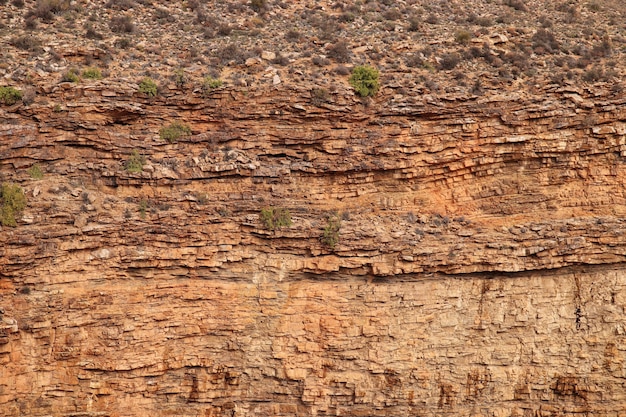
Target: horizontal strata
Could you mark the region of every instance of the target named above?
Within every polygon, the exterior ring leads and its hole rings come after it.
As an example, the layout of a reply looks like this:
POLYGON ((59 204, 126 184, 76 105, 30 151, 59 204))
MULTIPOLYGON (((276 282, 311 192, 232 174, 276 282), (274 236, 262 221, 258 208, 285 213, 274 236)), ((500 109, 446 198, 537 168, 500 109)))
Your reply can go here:
POLYGON ((134 84, 97 82, 86 85, 49 87, 44 99, 28 107, 3 108, 8 121, 0 130, 0 139, 8 145, 0 157, 2 181, 19 183, 27 193, 29 203, 19 227, 2 233, 2 275, 27 280, 29 274, 43 274, 53 258, 71 272, 76 261, 91 259, 94 251, 105 248, 111 256, 103 263, 123 276, 128 270, 152 264, 160 267, 202 269, 211 274, 221 269, 255 270, 261 258, 269 268, 280 262, 287 271, 321 273, 344 270, 357 274, 392 275, 426 271, 453 273, 542 269, 581 264, 615 263, 625 260, 624 234, 626 154, 626 99, 609 91, 590 91, 574 88, 548 89, 541 100, 517 94, 483 97, 383 96, 365 105, 346 90, 335 91, 326 103, 313 102, 307 89, 285 88, 258 91, 224 87, 207 98, 177 91, 151 99, 139 95, 134 84), (261 209, 271 206, 288 208, 294 221, 290 228, 266 231, 258 219, 261 209), (331 249, 319 242, 330 212, 343 217, 337 245, 331 249), (177 120, 190 126, 192 134, 173 143, 159 139, 159 129, 177 120), (134 150, 146 157, 143 172, 128 172, 124 165, 134 150), (26 170, 36 161, 45 169, 42 181, 31 180, 26 170), (140 201, 145 203, 145 216, 140 216, 140 201))
POLYGON ((206 99, 189 92, 170 92, 153 99, 139 95, 134 84, 99 82, 90 84, 49 86, 30 106, 1 107, 0 181, 20 184, 28 201, 16 228, 1 227, 0 245, 0 416, 116 416, 400 415, 442 416, 621 415, 624 402, 625 226, 626 109, 624 97, 603 90, 547 89, 542 99, 518 94, 485 97, 381 96, 365 104, 346 90, 336 90, 327 103, 313 103, 309 90, 284 87, 260 91, 224 87, 206 99), (261 223, 262 208, 288 208, 293 225, 271 231, 261 223), (171 144, 159 138, 159 130, 176 120, 187 124, 193 133, 171 144), (342 219, 337 242, 332 249, 321 240, 330 215, 342 219), (146 158, 142 172, 130 172, 124 167, 135 150, 146 158), (31 179, 28 170, 36 162, 42 167, 44 179, 31 179))
POLYGON ((106 266, 98 277, 92 272, 80 282, 62 282, 43 275, 30 294, 3 295, 4 316, 0 341, 0 403, 1 415, 130 416, 141 414, 194 416, 206 415, 227 416, 361 415, 366 416, 410 415, 433 416, 517 415, 621 415, 624 399, 626 276, 622 267, 604 265, 510 274, 499 273, 458 276, 416 275, 368 281, 352 275, 329 273, 322 276, 282 277, 280 273, 261 269, 237 280, 216 273, 209 280, 164 269, 139 270, 124 279, 109 275, 106 266))

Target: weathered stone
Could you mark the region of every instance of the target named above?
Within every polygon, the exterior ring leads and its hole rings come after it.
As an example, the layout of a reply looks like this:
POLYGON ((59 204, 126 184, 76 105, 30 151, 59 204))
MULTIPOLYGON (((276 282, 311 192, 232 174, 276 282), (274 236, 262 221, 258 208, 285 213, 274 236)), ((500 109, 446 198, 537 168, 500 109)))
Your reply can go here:
POLYGON ((414 100, 404 95, 377 96, 366 106, 341 86, 332 95, 332 105, 313 106, 309 90, 290 89, 287 82, 262 90, 224 87, 207 100, 173 95, 142 102, 127 84, 104 80, 85 89, 77 85, 48 90, 47 102, 13 114, 0 106, 0 119, 13 121, 0 127, 2 178, 22 185, 29 202, 16 228, 3 227, 0 236, 0 297, 4 320, 0 328, 0 409, 4 415, 368 415, 469 415, 486 412, 476 405, 488 404, 490 416, 584 413, 592 417, 622 413, 626 329, 621 320, 626 304, 626 211, 623 190, 626 168, 620 161, 625 104, 623 96, 594 97, 581 90, 575 93, 590 105, 576 107, 563 92, 548 92, 540 99, 507 92, 474 102, 433 95, 414 100), (293 225, 270 230, 259 221, 261 210, 271 206, 289 208, 293 225), (174 118, 190 124, 193 134, 170 144, 159 139, 159 129, 174 118), (148 160, 139 173, 126 170, 128 156, 135 149, 148 160), (45 166, 46 176, 35 183, 25 172, 34 159, 45 166), (48 103, 66 103, 72 112, 54 113, 48 103), (339 219, 336 243, 323 238, 334 231, 331 219, 339 219))

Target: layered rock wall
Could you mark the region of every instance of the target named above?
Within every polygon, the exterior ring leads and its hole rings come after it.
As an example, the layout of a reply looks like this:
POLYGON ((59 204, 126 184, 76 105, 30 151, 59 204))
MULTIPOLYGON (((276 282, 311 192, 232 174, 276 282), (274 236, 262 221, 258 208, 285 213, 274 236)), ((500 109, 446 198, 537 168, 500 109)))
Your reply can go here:
POLYGON ((0 414, 5 415, 378 415, 621 415, 625 407, 624 351, 625 259, 626 98, 618 93, 570 88, 485 97, 383 95, 365 104, 341 88, 322 104, 306 90, 283 88, 259 91, 225 88, 206 98, 174 91, 153 99, 140 96, 132 84, 95 82, 78 86, 64 84, 46 89, 32 106, 2 107, 0 181, 21 184, 29 201, 17 228, 3 227, 0 234, 0 300, 3 313, 0 341, 0 414), (294 225, 271 232, 258 219, 265 207, 288 208, 294 225), (159 129, 175 120, 189 124, 193 134, 172 144, 159 139, 159 129), (342 219, 337 244, 332 248, 320 241, 330 216, 342 219), (134 150, 147 157, 142 173, 128 172, 124 166, 134 150), (26 171, 37 161, 46 172, 42 180, 31 179, 26 171))

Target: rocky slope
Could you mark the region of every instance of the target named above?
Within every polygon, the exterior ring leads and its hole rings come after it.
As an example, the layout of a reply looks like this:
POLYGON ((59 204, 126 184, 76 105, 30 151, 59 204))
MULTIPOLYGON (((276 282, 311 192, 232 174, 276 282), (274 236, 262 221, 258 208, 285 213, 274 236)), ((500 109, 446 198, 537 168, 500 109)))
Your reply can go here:
MULTIPOLYGON (((483 84, 459 82, 451 69, 430 73, 440 87, 424 80, 410 84, 423 69, 384 66, 381 91, 372 100, 357 97, 344 77, 326 68, 327 80, 307 83, 316 73, 297 68, 306 57, 291 55, 292 71, 274 63, 271 47, 238 64, 235 59, 220 69, 225 84, 208 92, 199 87, 203 70, 190 64, 182 73, 189 82, 177 80, 174 64, 156 64, 160 92, 154 97, 139 91, 139 77, 155 74, 133 73, 138 64, 110 61, 108 78, 72 83, 55 78, 81 55, 100 63, 100 49, 88 45, 76 55, 63 55, 60 67, 38 68, 40 57, 9 48, 3 56, 20 57, 34 67, 7 72, 6 83, 34 93, 21 102, 0 106, 0 183, 20 185, 28 201, 15 226, 0 228, 0 415, 132 416, 143 415, 234 416, 275 415, 625 416, 626 208, 626 96, 621 87, 623 50, 616 46, 602 62, 614 60, 613 73, 591 83, 582 71, 570 79, 550 80, 550 63, 510 79, 490 72, 479 76, 483 84), (290 213, 291 225, 273 229, 261 218, 268 208, 290 213), (190 128, 174 141, 161 138, 173 122, 190 128)), ((291 6, 276 5, 263 13, 244 8, 221 12, 266 19, 268 33, 291 6)), ((122 2, 98 11, 95 2, 84 2, 84 10, 112 14, 122 2)), ((56 17, 40 34, 51 37, 61 17, 56 17)), ((611 13, 611 2, 584 13, 611 13)), ((427 21, 419 33, 436 33, 427 21)), ((135 10, 147 10, 149 3, 134 3, 135 10)), ((488 61, 461 63, 484 68, 488 61)), ((14 1, 4 10, 19 10, 14 1)), ((409 1, 405 7, 427 7, 409 1)))

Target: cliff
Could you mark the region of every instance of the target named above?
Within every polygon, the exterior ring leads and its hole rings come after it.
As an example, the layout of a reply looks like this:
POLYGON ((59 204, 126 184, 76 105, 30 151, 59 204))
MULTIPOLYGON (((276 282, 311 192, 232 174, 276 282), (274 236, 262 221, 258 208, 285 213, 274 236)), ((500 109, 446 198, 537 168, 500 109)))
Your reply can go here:
MULTIPOLYGON (((42 31, 50 48, 42 52, 6 49, 0 58, 18 60, 23 66, 0 65, 0 76, 28 93, 21 101, 0 105, 0 183, 20 186, 27 205, 16 217, 16 227, 0 225, 0 416, 410 416, 626 416, 626 190, 626 98, 622 84, 624 47, 592 53, 603 66, 613 59, 613 74, 596 78, 573 67, 571 77, 553 79, 554 61, 572 57, 572 50, 544 54, 549 45, 534 46, 532 65, 516 76, 480 72, 496 57, 507 72, 524 66, 509 55, 536 36, 527 31, 497 26, 489 33, 472 33, 485 56, 460 64, 477 83, 457 82, 464 74, 435 67, 458 42, 431 41, 444 45, 415 69, 406 63, 412 38, 394 23, 392 6, 367 1, 353 24, 346 12, 331 14, 353 30, 380 24, 392 40, 389 49, 379 31, 363 48, 351 37, 354 60, 380 53, 381 89, 374 98, 360 98, 329 61, 307 72, 309 56, 269 36, 289 26, 276 17, 291 12, 294 25, 308 2, 277 4, 265 15, 239 2, 237 28, 251 32, 216 41, 213 53, 234 38, 241 46, 259 39, 284 47, 289 66, 283 67, 269 48, 239 62, 237 55, 220 65, 224 84, 203 88, 200 64, 190 63, 168 80, 164 75, 193 53, 179 44, 194 36, 190 29, 163 35, 161 56, 150 47, 151 26, 171 29, 174 24, 162 10, 158 24, 137 12, 143 44, 107 63, 109 75, 68 82, 70 72, 57 76, 84 58, 102 64, 110 50, 81 43, 63 30, 63 19, 89 22, 91 30, 104 33, 106 10, 124 10, 122 1, 110 1, 101 12, 94 2, 80 2, 94 18, 76 8, 59 10, 42 31), (140 91, 139 67, 161 72, 157 94, 140 91), (386 13, 384 23, 373 18, 386 13)), ((0 10, 11 31, 30 17, 17 17, 18 1, 0 10)), ((175 18, 207 10, 228 15, 216 5, 190 3, 175 18)), ((322 27, 308 38, 340 63, 333 45, 324 44, 322 27)), ((429 17, 419 33, 451 35, 429 17)), ((590 21, 612 14, 608 1, 597 11, 583 11, 590 21)), ((510 1, 492 7, 516 10, 512 23, 525 13, 510 1)), ((151 2, 132 3, 135 11, 147 11, 151 2)), ((599 43, 599 34, 591 33, 582 42, 599 43)), ((558 19, 576 14, 559 6, 558 19)), ((422 4, 406 1, 406 10, 422 4)), ((216 30, 203 20, 203 30, 216 30)), ((103 41, 117 45, 120 37, 103 41)))
POLYGON ((2 179, 22 186, 29 201, 17 228, 2 228, 1 262, 3 322, 1 388, 4 415, 139 415, 324 415, 443 415, 525 415, 530 412, 602 415, 623 410, 624 310, 625 206, 626 98, 601 89, 551 88, 539 95, 517 94, 453 97, 381 95, 365 105, 348 90, 338 90, 324 103, 312 103, 309 90, 284 87, 261 90, 222 88, 206 98, 178 89, 153 99, 139 94, 131 83, 97 82, 50 87, 45 102, 4 108, 2 179), (292 226, 268 231, 258 216, 267 207, 286 208, 291 214, 292 226), (159 139, 158 130, 174 120, 191 125, 191 134, 172 143, 159 139), (321 240, 330 215, 340 220, 337 243, 331 248, 321 240), (146 157, 142 172, 129 172, 125 166, 133 150, 146 157), (43 167, 44 179, 32 180, 26 170, 36 163, 43 167))

